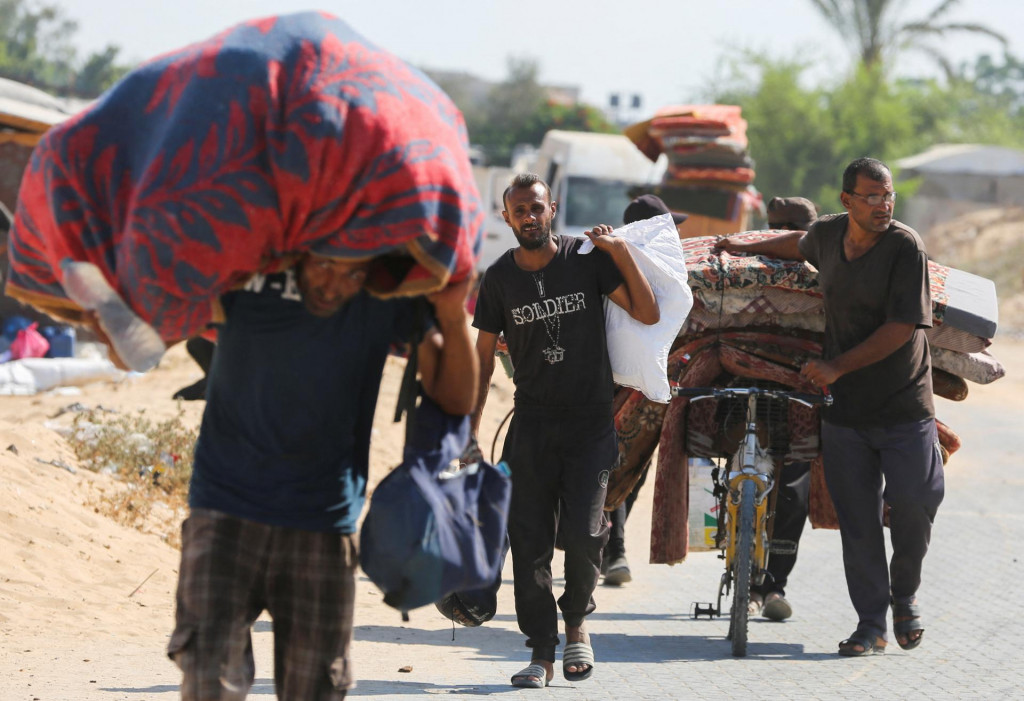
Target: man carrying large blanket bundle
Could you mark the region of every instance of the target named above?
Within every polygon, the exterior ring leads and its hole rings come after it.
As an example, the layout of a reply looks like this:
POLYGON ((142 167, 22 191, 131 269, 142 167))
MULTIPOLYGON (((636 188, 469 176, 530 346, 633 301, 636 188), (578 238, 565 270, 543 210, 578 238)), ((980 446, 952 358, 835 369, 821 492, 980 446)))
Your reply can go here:
POLYGON ((422 336, 417 359, 423 389, 445 413, 466 415, 473 409, 479 371, 465 311, 480 220, 461 117, 442 92, 401 62, 365 43, 339 20, 313 13, 249 22, 138 69, 89 111, 48 135, 29 169, 12 238, 12 290, 25 299, 83 321, 94 313, 114 343, 116 351, 136 352, 139 328, 162 342, 192 336, 211 320, 211 301, 219 298, 223 312, 191 478, 188 517, 183 524, 175 626, 167 652, 182 670, 181 697, 186 701, 244 699, 255 678, 250 627, 264 609, 273 617, 275 691, 285 701, 340 700, 355 683, 350 656, 357 562, 355 531, 366 493, 372 422, 386 356, 392 346, 422 336), (426 293, 432 315, 412 298, 426 293))
POLYGON ((91 108, 49 131, 37 147, 22 184, 10 246, 11 271, 6 293, 71 322, 88 323, 94 312, 121 358, 134 369, 146 370, 158 361, 163 345, 195 335, 214 318, 214 300, 258 273, 283 269, 307 251, 338 259, 381 257, 368 271, 367 288, 379 296, 421 294, 469 276, 483 217, 467 153, 463 118, 448 98, 421 73, 362 39, 340 20, 321 13, 304 13, 245 22, 212 38, 158 58, 133 71, 91 108))

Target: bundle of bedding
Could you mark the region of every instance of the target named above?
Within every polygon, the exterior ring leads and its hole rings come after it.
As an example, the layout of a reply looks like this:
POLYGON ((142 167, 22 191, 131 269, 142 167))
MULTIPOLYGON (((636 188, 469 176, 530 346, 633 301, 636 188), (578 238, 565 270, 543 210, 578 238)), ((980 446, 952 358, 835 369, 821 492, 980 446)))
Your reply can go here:
POLYGON ((10 267, 6 293, 66 321, 83 322, 89 308, 84 300, 104 286, 164 342, 173 342, 199 333, 213 317, 216 298, 258 273, 281 269, 308 252, 344 259, 378 257, 366 286, 379 296, 424 294, 471 274, 484 218, 467 153, 467 136, 462 116, 449 98, 422 73, 362 38, 342 21, 324 13, 307 12, 250 21, 138 67, 84 112, 50 130, 38 146, 22 182, 15 221, 9 237, 10 267))
POLYGON ((683 105, 662 108, 650 120, 629 126, 624 132, 644 154, 654 161, 663 153, 668 161, 666 174, 662 183, 651 190, 673 210, 720 220, 736 221, 747 211, 761 206, 761 197, 752 186, 755 176, 754 163, 749 154, 745 120, 741 116, 741 107, 730 105, 683 105))

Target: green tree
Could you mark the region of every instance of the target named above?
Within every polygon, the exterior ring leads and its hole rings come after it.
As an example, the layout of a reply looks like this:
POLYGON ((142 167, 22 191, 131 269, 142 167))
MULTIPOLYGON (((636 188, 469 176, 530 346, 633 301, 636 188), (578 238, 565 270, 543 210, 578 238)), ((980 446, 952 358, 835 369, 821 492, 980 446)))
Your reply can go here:
POLYGON ((1024 108, 1024 60, 1005 52, 1000 63, 987 53, 978 57, 970 68, 965 67, 959 72, 958 80, 973 85, 979 92, 1006 100, 1008 107, 1019 114, 1024 108))
POLYGON ((615 133, 620 131, 609 122, 601 110, 593 106, 581 103, 566 105, 546 100, 521 126, 515 133, 515 143, 527 143, 537 145, 541 142, 546 132, 552 129, 609 133, 615 133))
POLYGON ((121 49, 109 44, 102 52, 92 53, 75 75, 72 84, 72 93, 81 96, 97 96, 116 82, 130 70, 128 66, 118 64, 116 59, 121 49))
POLYGON ((466 80, 434 79, 448 94, 463 113, 471 142, 483 148, 490 163, 507 164, 516 145, 524 143, 537 145, 549 129, 610 132, 617 131, 598 108, 583 104, 565 105, 549 101, 546 89, 539 82, 539 65, 536 60, 525 58, 508 58, 508 74, 505 80, 489 89, 482 98, 475 97, 466 80))
MULTIPOLYGON (((1017 86, 1019 62, 1008 59, 999 70, 991 69, 989 80, 958 79, 949 84, 934 80, 889 80, 882 66, 861 66, 835 85, 805 87, 804 74, 812 63, 748 53, 729 58, 725 70, 706 91, 708 101, 740 105, 748 125, 747 133, 752 157, 756 160, 756 186, 766 197, 799 195, 812 199, 823 212, 837 211, 841 171, 852 159, 870 155, 890 163, 940 143, 984 143, 1024 148, 1024 123, 1017 86)), ((913 183, 900 184, 901 195, 912 195, 913 183)), ((978 62, 982 69, 994 65, 990 62, 978 62)))
POLYGON ((1019 97, 1000 92, 995 94, 987 91, 984 85, 965 80, 959 80, 947 86, 931 82, 916 84, 904 91, 904 97, 915 116, 917 128, 927 141, 924 146, 940 143, 979 143, 1024 148, 1024 121, 1019 97))
POLYGON ((747 134, 751 154, 755 161, 757 188, 767 196, 803 196, 823 205, 822 192, 835 177, 835 168, 839 158, 832 120, 828 111, 828 93, 823 88, 803 88, 800 81, 812 62, 799 59, 776 60, 761 54, 745 53, 726 59, 725 75, 717 76, 707 98, 710 102, 740 105, 748 125, 747 134))
POLYGON ((112 46, 91 54, 80 64, 73 40, 78 28, 77 22, 67 17, 59 6, 32 2, 28 0, 0 0, 0 76, 26 83, 57 94, 84 97, 94 97, 111 85, 129 69, 117 64, 118 49, 112 46))
POLYGON ((546 101, 546 93, 538 81, 539 64, 533 59, 508 58, 508 77, 489 91, 485 104, 477 119, 467 123, 471 141, 481 145, 485 150, 491 163, 508 163, 513 147, 520 142, 520 134, 525 124, 542 108, 546 101))
POLYGON ((900 52, 914 50, 927 54, 941 66, 949 78, 956 74, 940 45, 934 42, 946 39, 949 34, 964 33, 988 36, 1005 46, 1009 43, 1004 35, 981 24, 947 21, 949 14, 962 0, 943 0, 921 19, 904 22, 898 17, 907 0, 809 0, 850 47, 863 65, 872 68, 883 64, 900 52))

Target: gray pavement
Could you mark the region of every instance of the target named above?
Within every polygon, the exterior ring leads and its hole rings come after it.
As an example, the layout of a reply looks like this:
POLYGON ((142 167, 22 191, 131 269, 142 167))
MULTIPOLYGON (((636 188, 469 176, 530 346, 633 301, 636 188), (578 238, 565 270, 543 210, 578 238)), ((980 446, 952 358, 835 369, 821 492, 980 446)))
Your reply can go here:
MULTIPOLYGON (((359 620, 355 653, 359 686, 350 697, 424 699, 436 697, 467 698, 496 693, 506 698, 615 699, 737 698, 758 699, 920 698, 929 699, 1024 698, 1024 628, 1015 617, 1017 598, 1009 593, 1022 574, 1024 515, 1020 506, 1024 491, 1024 439, 1019 408, 978 412, 979 407, 942 401, 939 415, 963 436, 965 445, 947 468, 947 497, 939 512, 919 594, 925 611, 926 637, 920 648, 906 653, 892 642, 884 656, 845 658, 836 655, 837 643, 853 631, 857 621, 846 593, 837 531, 807 530, 788 592, 796 614, 785 623, 751 620, 747 658, 732 658, 726 636, 729 618, 695 620, 688 615, 693 601, 712 601, 723 566, 714 553, 697 553, 678 566, 646 565, 651 491, 645 490, 627 529, 634 581, 620 588, 600 586, 596 594, 598 610, 587 620, 598 663, 592 679, 571 684, 562 678, 558 663, 553 685, 541 691, 511 688, 508 677, 528 663, 529 653, 515 624, 508 567, 496 619, 478 629, 454 629, 432 609, 415 610, 405 625, 397 613, 382 606, 374 610, 374 622, 359 620)), ((272 694, 269 679, 261 689, 272 694)))
MULTIPOLYGON (((947 497, 938 514, 920 593, 927 631, 922 647, 907 653, 891 643, 885 656, 845 658, 836 655, 837 643, 855 629, 856 619, 845 590, 837 531, 807 531, 788 591, 796 615, 782 624, 758 619, 750 622, 748 657, 736 659, 730 653, 727 618, 695 620, 688 615, 693 601, 712 602, 723 566, 714 553, 697 553, 678 566, 647 565, 652 479, 640 497, 626 531, 634 581, 620 588, 598 587, 597 610, 588 620, 598 664, 591 680, 570 684, 562 678, 558 664, 553 685, 540 691, 511 688, 508 678, 528 663, 529 653, 515 623, 508 566, 496 619, 478 629, 455 628, 431 607, 413 611, 408 624, 381 602, 381 594, 364 578, 360 583, 353 655, 358 685, 349 698, 410 699, 469 699, 491 694, 500 698, 615 699, 991 699, 1024 698, 1024 628, 1019 621, 1016 583, 1021 580, 1024 551, 1024 403, 1014 391, 1024 388, 1018 376, 1006 377, 995 401, 940 402, 939 415, 963 437, 964 445, 947 468, 947 497)), ((42 649, 7 632, 0 611, 0 659, 7 657, 11 673, 0 680, 0 701, 171 701, 179 698, 180 673, 164 655, 165 641, 127 635, 86 640, 70 639, 58 648, 42 649)), ((273 699, 272 622, 260 619, 253 634, 257 673, 250 699, 273 699)), ((152 614, 170 632, 173 580, 168 578, 152 614)), ((986 390, 972 385, 971 392, 983 397, 986 390)))

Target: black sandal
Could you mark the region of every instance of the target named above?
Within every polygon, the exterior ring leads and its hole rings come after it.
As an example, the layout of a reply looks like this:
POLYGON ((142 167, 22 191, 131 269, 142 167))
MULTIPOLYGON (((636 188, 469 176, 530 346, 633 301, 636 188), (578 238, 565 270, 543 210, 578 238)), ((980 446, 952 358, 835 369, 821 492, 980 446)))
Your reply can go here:
POLYGON ((917 603, 903 604, 892 602, 891 605, 893 617, 893 629, 897 642, 901 649, 911 650, 919 646, 923 638, 924 628, 921 618, 921 609, 917 603), (917 631, 921 631, 919 635, 913 638, 911 634, 917 631), (904 620, 896 620, 898 618, 904 620))
POLYGON ((864 629, 858 628, 850 637, 844 640, 839 643, 839 654, 843 656, 866 656, 876 654, 884 654, 886 643, 875 631, 868 629, 864 629), (855 649, 855 646, 861 646, 861 650, 855 649))

